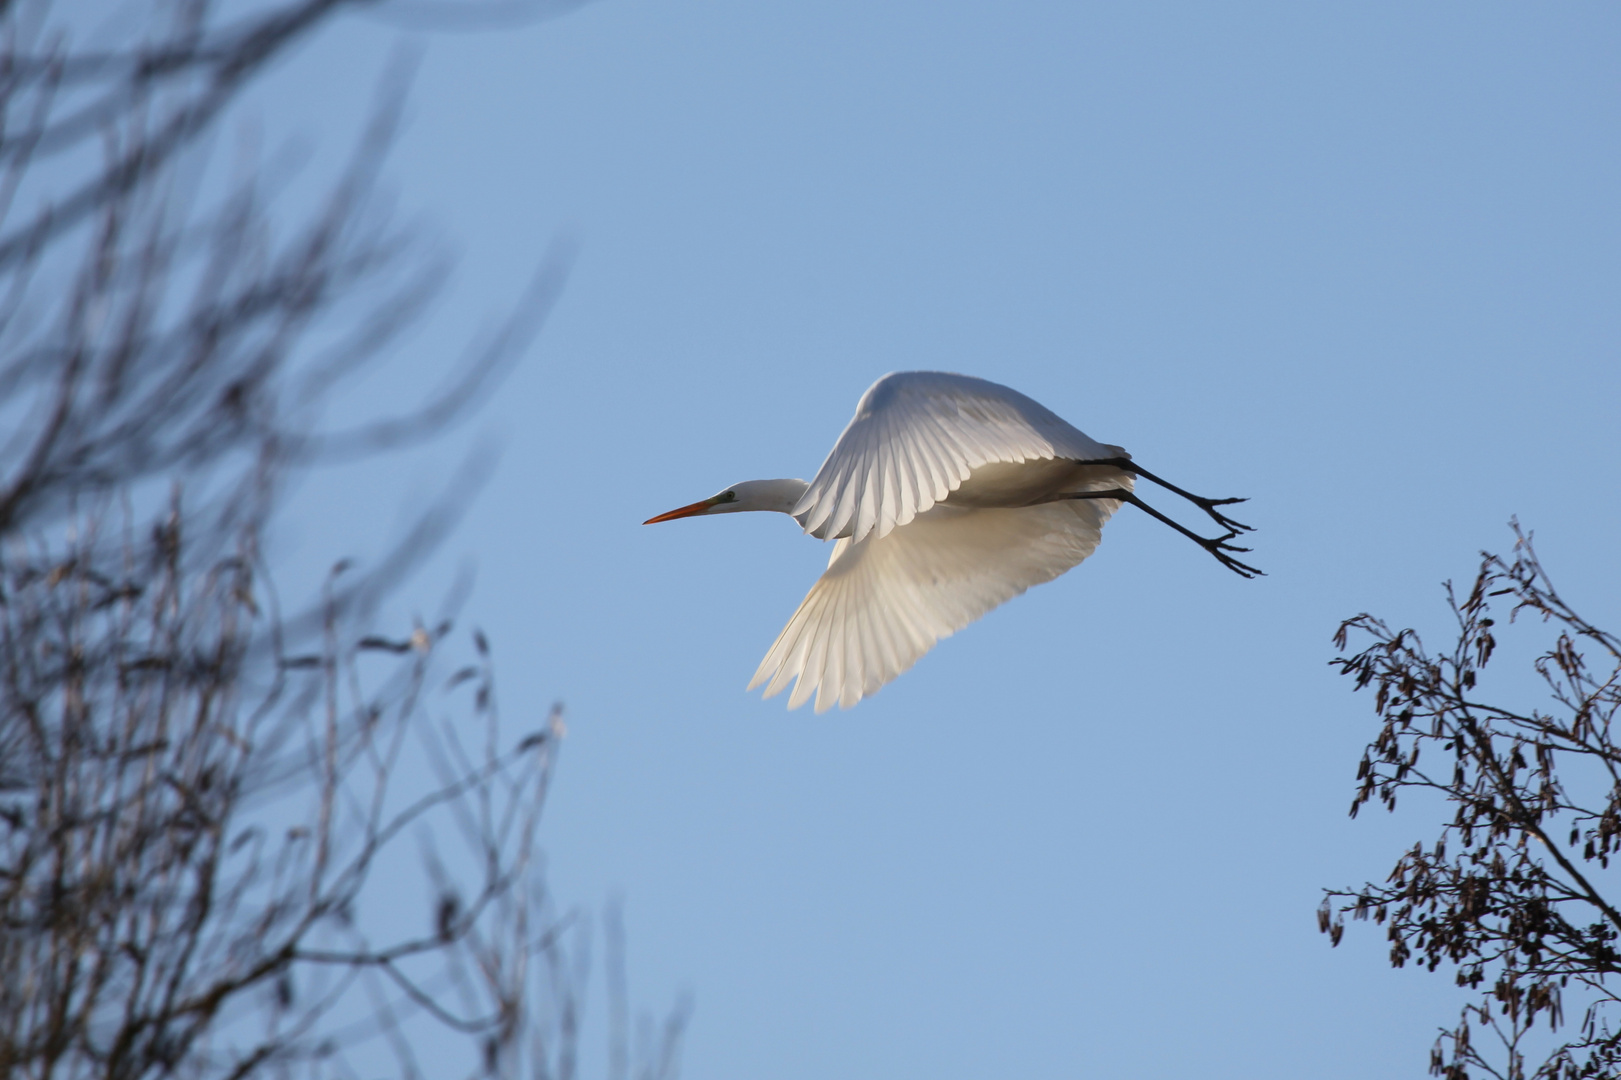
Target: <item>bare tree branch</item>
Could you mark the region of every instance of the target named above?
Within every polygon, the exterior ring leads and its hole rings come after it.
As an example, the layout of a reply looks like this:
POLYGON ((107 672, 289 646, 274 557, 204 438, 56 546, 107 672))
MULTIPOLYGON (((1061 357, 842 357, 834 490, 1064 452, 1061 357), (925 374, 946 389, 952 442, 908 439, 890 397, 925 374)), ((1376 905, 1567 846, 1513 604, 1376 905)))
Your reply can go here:
MULTIPOLYGON (((318 602, 283 608, 262 541, 293 471, 428 439, 473 413, 540 330, 568 275, 569 246, 555 245, 511 314, 465 354, 417 410, 331 433, 317 422, 336 387, 386 358, 445 274, 379 206, 377 187, 408 79, 402 64, 383 81, 370 124, 326 197, 311 214, 289 219, 251 158, 231 185, 208 179, 207 158, 221 116, 274 61, 345 8, 379 10, 386 0, 275 0, 226 22, 204 0, 132 0, 137 31, 127 49, 81 48, 44 1, 0 6, 0 973, 0 1076, 26 1078, 350 1076, 384 1054, 415 1077, 425 1039, 459 1039, 470 1075, 573 1077, 589 938, 583 919, 556 907, 539 868, 539 826, 563 730, 560 711, 514 736, 500 722, 488 642, 473 634, 473 660, 442 676, 443 656, 460 648, 450 618, 398 628, 377 625, 380 601, 444 539, 491 462, 475 453, 444 497, 425 507, 367 572, 339 562, 318 602), (379 934, 375 906, 402 903, 399 850, 413 834, 424 847, 419 923, 379 934)), ((683 1008, 644 1055, 649 1077, 674 1077, 683 1008)))

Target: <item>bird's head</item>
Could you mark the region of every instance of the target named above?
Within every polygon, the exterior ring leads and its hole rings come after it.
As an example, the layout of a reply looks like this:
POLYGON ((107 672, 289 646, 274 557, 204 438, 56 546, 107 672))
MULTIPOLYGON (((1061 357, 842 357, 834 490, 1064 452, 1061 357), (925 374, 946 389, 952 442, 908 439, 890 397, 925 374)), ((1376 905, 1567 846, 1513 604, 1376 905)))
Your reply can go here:
POLYGON ((650 524, 693 516, 751 511, 767 511, 791 514, 795 505, 809 486, 805 481, 797 479, 747 480, 731 486, 713 496, 654 517, 643 523, 650 524))

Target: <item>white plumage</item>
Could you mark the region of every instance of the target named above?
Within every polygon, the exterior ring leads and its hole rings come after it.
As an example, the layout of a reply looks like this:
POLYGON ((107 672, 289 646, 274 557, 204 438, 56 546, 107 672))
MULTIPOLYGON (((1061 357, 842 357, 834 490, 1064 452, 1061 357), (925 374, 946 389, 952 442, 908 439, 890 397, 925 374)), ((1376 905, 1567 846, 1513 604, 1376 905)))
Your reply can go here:
POLYGON ((833 560, 801 604, 759 666, 748 689, 765 684, 765 697, 773 696, 798 679, 787 705, 794 709, 815 695, 818 713, 836 703, 847 709, 907 670, 937 643, 1032 586, 1049 581, 1083 561, 1097 547, 1102 527, 1118 502, 1060 502, 1021 508, 964 509, 938 504, 886 536, 871 535, 864 541, 837 539, 833 560))
POLYGON ((811 589, 758 668, 748 689, 763 685, 768 698, 793 685, 789 709, 815 698, 817 713, 836 704, 848 708, 907 670, 936 643, 1032 586, 1054 579, 1096 550, 1102 526, 1126 500, 1201 543, 1225 564, 1246 577, 1258 572, 1232 558, 1230 540, 1243 527, 1214 508, 1234 501, 1196 497, 1144 471, 1119 447, 1097 442, 1023 394, 985 380, 947 373, 905 372, 885 375, 870 388, 814 479, 750 481, 650 520, 754 510, 791 514, 811 536, 836 539, 827 570, 811 589), (1191 500, 1229 531, 1218 539, 1200 537, 1143 504, 1132 492, 1137 473, 1191 500))
POLYGON ((823 539, 847 535, 860 542, 875 527, 881 538, 948 496, 983 465, 1062 459, 1083 461, 1125 457, 1122 449, 1096 442, 1035 401, 1007 387, 978 378, 938 372, 902 372, 883 376, 863 395, 852 418, 793 511, 808 533, 823 539))

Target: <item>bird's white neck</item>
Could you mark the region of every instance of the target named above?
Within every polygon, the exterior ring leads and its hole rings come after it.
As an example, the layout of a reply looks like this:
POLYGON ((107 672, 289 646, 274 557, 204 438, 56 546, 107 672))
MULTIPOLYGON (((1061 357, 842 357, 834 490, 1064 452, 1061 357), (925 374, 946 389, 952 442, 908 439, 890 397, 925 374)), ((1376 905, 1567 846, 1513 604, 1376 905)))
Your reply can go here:
POLYGON ((766 511, 792 514, 796 505, 809 487, 806 481, 799 479, 769 479, 746 481, 732 486, 729 490, 737 495, 735 500, 716 506, 714 512, 766 511))

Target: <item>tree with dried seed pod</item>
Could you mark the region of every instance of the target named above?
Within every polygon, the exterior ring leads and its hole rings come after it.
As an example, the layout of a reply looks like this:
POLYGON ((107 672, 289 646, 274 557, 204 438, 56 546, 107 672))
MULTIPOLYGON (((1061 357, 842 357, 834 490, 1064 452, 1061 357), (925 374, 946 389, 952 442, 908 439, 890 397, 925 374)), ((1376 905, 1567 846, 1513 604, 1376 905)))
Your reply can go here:
POLYGON ((1621 1029, 1616 1028, 1617 980, 1621 975, 1621 897, 1605 872, 1621 849, 1621 746, 1612 727, 1621 706, 1621 639, 1583 619, 1556 591, 1527 536, 1513 523, 1516 542, 1511 558, 1483 553, 1476 579, 1461 599, 1448 583, 1445 593, 1458 629, 1447 653, 1431 654, 1413 629, 1396 630, 1366 613, 1342 623, 1334 641, 1344 651, 1358 637, 1366 647, 1334 662, 1359 690, 1372 687, 1381 729, 1359 764, 1351 814, 1376 801, 1392 812, 1404 789, 1441 794, 1453 814, 1431 844, 1418 843, 1398 859, 1385 882, 1325 892, 1318 927, 1339 945, 1347 917, 1384 924, 1394 967, 1413 961, 1433 971, 1446 965, 1459 985, 1475 994, 1455 1025, 1443 1029, 1430 1055, 1431 1074, 1454 1080, 1483 1075, 1511 1080, 1570 1080, 1621 1075, 1621 1029), (1535 626, 1551 632, 1533 666, 1547 697, 1539 705, 1510 707, 1487 699, 1481 681, 1505 631, 1535 626))

